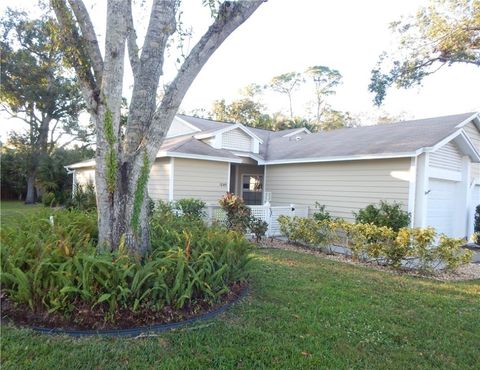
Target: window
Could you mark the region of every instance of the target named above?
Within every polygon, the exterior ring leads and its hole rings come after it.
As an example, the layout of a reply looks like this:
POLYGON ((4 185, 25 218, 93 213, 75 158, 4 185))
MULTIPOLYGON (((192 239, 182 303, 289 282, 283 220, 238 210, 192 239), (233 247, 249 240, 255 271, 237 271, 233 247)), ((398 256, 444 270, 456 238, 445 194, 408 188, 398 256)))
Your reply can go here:
POLYGON ((243 174, 242 177, 242 197, 247 205, 262 205, 263 183, 263 175, 251 175, 243 174))

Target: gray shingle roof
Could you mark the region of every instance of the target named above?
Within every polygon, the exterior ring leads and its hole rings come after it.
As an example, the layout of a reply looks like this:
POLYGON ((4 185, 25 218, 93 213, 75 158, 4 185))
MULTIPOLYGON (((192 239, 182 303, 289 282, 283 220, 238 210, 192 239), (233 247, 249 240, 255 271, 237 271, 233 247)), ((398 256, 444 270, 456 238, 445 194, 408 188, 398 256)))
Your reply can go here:
MULTIPOLYGON (((387 155, 395 156, 411 154, 422 148, 432 147, 459 129, 458 125, 476 114, 476 112, 461 114, 371 126, 342 129, 305 135, 301 135, 300 141, 294 137, 282 137, 298 129, 292 129, 275 132, 262 129, 248 127, 249 130, 263 140, 258 157, 267 161, 277 161, 301 159, 316 159, 338 157, 387 155)), ((234 160, 239 159, 236 155, 225 149, 216 149, 193 136, 201 132, 194 133, 166 139, 160 148, 160 152, 181 153, 222 158, 234 160)), ((203 134, 217 131, 235 124, 227 122, 220 122, 184 115, 177 115, 182 119, 199 128, 203 134)), ((76 167, 80 166, 84 163, 77 163, 76 167)))
MULTIPOLYGON (((292 159, 330 157, 344 157, 360 155, 376 155, 387 154, 396 155, 414 152, 422 148, 433 146, 457 130, 456 126, 475 114, 475 112, 454 115, 371 126, 341 129, 326 132, 322 132, 306 135, 302 135, 301 140, 296 141, 294 137, 283 137, 284 135, 299 129, 292 129, 276 132, 255 128, 247 128, 265 141, 260 146, 260 157, 269 161, 292 159)), ((210 132, 216 128, 221 129, 234 123, 219 122, 183 115, 179 116, 202 130, 210 132)))
POLYGON ((455 127, 470 117, 475 113, 468 113, 456 115, 408 121, 396 123, 354 128, 341 129, 302 136, 302 140, 296 141, 291 138, 274 138, 269 141, 265 160, 273 160, 326 157, 341 157, 359 155, 397 154, 414 152, 420 149, 433 146, 459 129, 455 127))
POLYGON ((216 149, 205 143, 201 141, 196 139, 190 135, 184 135, 165 140, 160 148, 160 152, 183 153, 206 156, 219 157, 233 159, 237 159, 239 158, 227 150, 223 149, 216 149))

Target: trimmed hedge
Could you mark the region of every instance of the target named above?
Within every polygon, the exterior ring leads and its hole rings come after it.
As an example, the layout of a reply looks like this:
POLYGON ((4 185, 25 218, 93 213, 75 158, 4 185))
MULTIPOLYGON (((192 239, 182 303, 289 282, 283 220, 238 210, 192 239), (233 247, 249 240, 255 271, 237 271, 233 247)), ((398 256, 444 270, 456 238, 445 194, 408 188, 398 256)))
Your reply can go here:
POLYGON ((452 270, 463 264, 470 262, 473 253, 462 248, 464 243, 463 239, 451 238, 444 235, 439 235, 437 243, 437 234, 433 228, 402 228, 397 231, 385 226, 377 226, 373 224, 353 224, 342 221, 323 221, 307 218, 280 216, 278 220, 282 234, 291 241, 298 242, 314 247, 323 248, 328 247, 334 244, 343 245, 350 249, 354 258, 359 259, 374 259, 377 263, 399 268, 404 260, 410 257, 416 258, 419 269, 428 270, 443 264, 446 269, 452 270))

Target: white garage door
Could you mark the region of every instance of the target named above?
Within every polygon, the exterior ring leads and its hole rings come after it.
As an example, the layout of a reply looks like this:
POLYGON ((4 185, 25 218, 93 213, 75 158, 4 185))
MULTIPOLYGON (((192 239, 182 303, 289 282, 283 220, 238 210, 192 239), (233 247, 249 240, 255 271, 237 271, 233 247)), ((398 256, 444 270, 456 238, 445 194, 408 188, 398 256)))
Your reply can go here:
POLYGON ((472 199, 471 206, 472 204, 472 209, 475 209, 478 204, 479 206, 480 202, 480 185, 475 185, 472 190, 472 194, 471 199, 472 199))
POLYGON ((453 181, 434 179, 430 178, 430 192, 427 197, 428 206, 427 207, 427 225, 435 228, 438 234, 443 233, 449 236, 453 236, 453 230, 455 219, 455 189, 456 183, 453 181))

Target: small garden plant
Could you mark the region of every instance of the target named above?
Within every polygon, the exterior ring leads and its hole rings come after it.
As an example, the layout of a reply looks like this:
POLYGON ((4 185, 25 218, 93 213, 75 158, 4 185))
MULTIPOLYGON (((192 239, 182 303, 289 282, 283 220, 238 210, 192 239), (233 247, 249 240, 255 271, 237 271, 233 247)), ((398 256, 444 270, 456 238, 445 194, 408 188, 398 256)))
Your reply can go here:
POLYGON ((251 210, 244 202, 242 198, 231 193, 227 193, 220 199, 219 203, 226 214, 226 224, 227 228, 232 229, 244 234, 249 231, 255 235, 257 241, 258 243, 268 230, 268 223, 252 215, 251 210))

